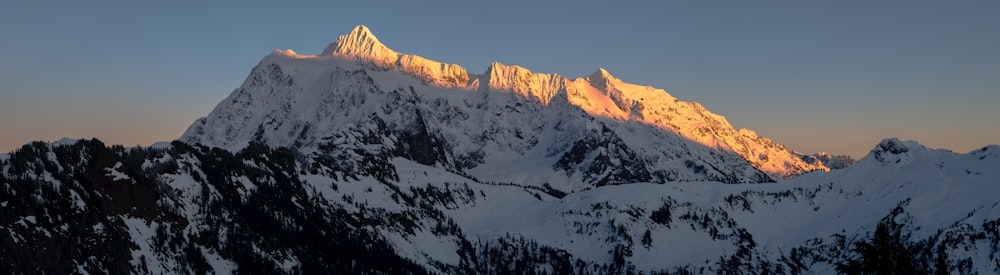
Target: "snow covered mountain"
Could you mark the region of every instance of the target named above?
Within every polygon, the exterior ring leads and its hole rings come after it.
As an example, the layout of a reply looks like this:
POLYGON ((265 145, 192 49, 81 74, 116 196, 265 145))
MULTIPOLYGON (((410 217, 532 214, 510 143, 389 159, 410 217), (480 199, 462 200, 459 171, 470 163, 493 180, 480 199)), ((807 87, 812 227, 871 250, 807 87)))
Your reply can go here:
POLYGON ((423 162, 488 181, 512 181, 533 186, 549 185, 565 192, 601 185, 646 181, 656 182, 709 180, 736 183, 769 182, 816 170, 828 170, 823 164, 808 164, 783 146, 746 129, 735 130, 723 117, 713 114, 697 103, 680 101, 663 90, 624 82, 602 69, 586 77, 571 79, 553 74, 540 74, 521 67, 492 63, 483 74, 470 74, 460 66, 428 60, 415 55, 397 53, 379 42, 365 26, 358 26, 329 45, 320 56, 300 55, 290 50, 277 50, 259 63, 241 87, 224 100, 208 116, 195 122, 180 140, 237 151, 253 140, 273 146, 285 146, 307 151, 324 146, 359 146, 351 137, 371 131, 383 133, 376 144, 424 150, 414 143, 430 144, 436 151, 422 157, 423 162))
POLYGON ((625 83, 603 70, 575 80, 494 63, 481 75, 469 74, 463 68, 391 51, 361 25, 314 57, 279 49, 255 67, 246 81, 206 117, 195 122, 179 141, 147 148, 110 147, 97 140, 62 140, 52 143, 34 142, 0 158, 0 274, 240 273, 545 274, 679 273, 684 274, 818 274, 875 272, 984 274, 1000 272, 1000 199, 1000 146, 992 145, 964 154, 929 149, 914 141, 882 140, 861 160, 829 171, 837 157, 805 158, 747 130, 737 130, 696 103, 680 102, 662 90, 625 83))

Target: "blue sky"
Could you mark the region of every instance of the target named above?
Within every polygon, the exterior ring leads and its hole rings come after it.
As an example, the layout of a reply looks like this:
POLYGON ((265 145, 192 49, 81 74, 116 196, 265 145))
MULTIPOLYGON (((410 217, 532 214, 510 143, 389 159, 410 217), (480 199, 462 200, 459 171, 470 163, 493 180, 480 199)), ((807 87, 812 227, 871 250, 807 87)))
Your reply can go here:
POLYGON ((141 145, 177 138, 195 118, 203 116, 242 82, 253 66, 275 48, 291 49, 304 54, 318 54, 325 46, 360 23, 369 26, 382 42, 395 50, 464 66, 474 73, 481 73, 491 61, 520 65, 537 72, 556 73, 572 78, 587 75, 602 67, 626 81, 663 88, 682 100, 700 102, 712 111, 725 116, 737 128, 749 128, 801 152, 827 151, 862 156, 883 137, 913 138, 927 145, 963 152, 1000 140, 1000 2, 991 1, 647 1, 638 4, 619 1, 497 1, 488 4, 477 1, 355 1, 364 3, 341 4, 332 1, 279 3, 203 1, 159 3, 116 1, 12 1, 0 10, 0 149, 5 152, 32 140, 53 140, 63 137, 97 137, 110 144, 141 145))

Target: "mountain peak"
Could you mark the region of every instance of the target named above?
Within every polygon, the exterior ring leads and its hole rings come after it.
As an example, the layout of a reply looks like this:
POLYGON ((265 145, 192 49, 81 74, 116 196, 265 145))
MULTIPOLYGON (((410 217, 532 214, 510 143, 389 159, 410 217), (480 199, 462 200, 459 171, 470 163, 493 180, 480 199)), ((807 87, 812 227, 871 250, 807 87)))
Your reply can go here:
POLYGON ((899 163, 903 160, 908 159, 907 155, 915 151, 926 151, 930 150, 916 141, 902 141, 897 138, 885 138, 871 150, 867 157, 877 160, 884 163, 899 163))
POLYGON ((349 34, 339 36, 335 43, 331 44, 332 48, 328 47, 322 55, 326 55, 334 53, 344 53, 353 50, 370 50, 374 48, 385 47, 370 30, 366 25, 356 25, 349 34))
MULTIPOLYGON (((807 164, 782 146, 747 130, 737 132, 723 117, 710 112, 698 103, 680 101, 661 89, 624 82, 600 67, 591 75, 571 80, 554 73, 535 73, 521 66, 492 62, 483 74, 470 74, 462 67, 391 50, 380 42, 368 27, 359 25, 329 45, 321 58, 303 58, 291 51, 277 51, 278 58, 291 57, 302 62, 283 62, 280 66, 262 61, 245 83, 207 117, 192 124, 182 139, 207 145, 239 149, 251 141, 266 141, 269 145, 299 147, 318 146, 322 139, 339 133, 341 125, 363 113, 367 117, 366 102, 385 101, 386 106, 402 104, 385 96, 394 88, 417 84, 422 92, 413 95, 436 103, 435 107, 426 109, 418 103, 420 113, 439 114, 440 131, 455 134, 448 139, 468 134, 470 139, 480 143, 479 136, 499 136, 499 133, 481 132, 483 125, 454 125, 454 121, 470 121, 508 130, 497 150, 523 153, 538 146, 549 146, 540 150, 555 152, 569 148, 571 140, 554 140, 550 143, 541 143, 545 126, 570 121, 576 126, 557 129, 570 139, 582 134, 573 129, 601 124, 618 125, 649 124, 648 133, 681 147, 658 149, 646 146, 654 143, 642 142, 635 146, 679 157, 648 164, 657 169, 679 169, 661 180, 701 180, 716 179, 728 182, 764 182, 826 168, 819 164, 807 164), (674 163, 684 153, 696 154, 694 164, 674 163), (715 164, 703 158, 704 154, 727 154, 715 164), (675 135, 703 146, 690 150, 682 139, 669 139, 675 135), (390 71, 411 77, 420 83, 408 83, 390 71), (529 128, 520 128, 525 120, 541 123, 529 128), (538 114, 550 111, 555 115, 519 117, 523 114, 538 114), (704 173, 704 167, 731 167, 704 173), (466 97, 459 104, 449 105, 452 98, 466 97), (452 88, 478 93, 451 93, 452 88), (489 117, 489 122, 470 118, 489 117), (315 125, 336 125, 321 129, 315 125), (282 121, 279 128, 271 121, 282 121), (374 74, 368 72, 391 72, 374 74)), ((480 155, 479 143, 455 141, 454 145, 464 148, 458 154, 480 155)), ((385 111, 386 118, 408 118, 417 116, 412 113, 385 111)), ((410 125, 408 119, 397 125, 410 125)))
POLYGON ((508 65, 495 61, 487 67, 486 74, 497 77, 506 77, 510 75, 522 74, 529 75, 533 73, 530 70, 520 66, 514 65, 508 65))
POLYGON ((899 154, 904 153, 909 151, 908 145, 920 145, 913 141, 902 141, 897 138, 885 138, 871 151, 876 152, 887 152, 891 154, 899 154))
POLYGON ((599 68, 596 72, 586 77, 586 79, 590 82, 592 86, 601 90, 607 90, 612 80, 618 80, 609 72, 603 68, 599 68))
POLYGON ((359 24, 353 29, 352 30, 348 36, 369 36, 373 38, 374 39, 375 38, 368 27, 362 24, 359 24))
POLYGON ((395 62, 399 54, 381 43, 373 33, 364 25, 358 25, 348 34, 339 36, 335 42, 330 44, 320 55, 338 55, 356 59, 362 59, 369 60, 378 65, 390 65, 395 62))
POLYGON ((607 80, 616 79, 612 74, 605 69, 603 68, 598 68, 598 70, 589 77, 593 80, 607 80))

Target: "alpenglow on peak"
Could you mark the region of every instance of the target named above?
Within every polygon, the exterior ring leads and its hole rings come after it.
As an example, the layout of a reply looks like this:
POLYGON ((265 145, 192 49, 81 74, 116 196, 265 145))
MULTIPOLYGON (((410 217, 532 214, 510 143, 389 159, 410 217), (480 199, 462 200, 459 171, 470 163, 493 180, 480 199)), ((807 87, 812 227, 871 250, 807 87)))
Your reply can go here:
POLYGON ((334 43, 329 44, 324 50, 321 55, 337 55, 346 56, 357 59, 363 59, 372 61, 375 65, 384 66, 388 66, 395 62, 399 54, 381 43, 373 33, 365 25, 358 25, 348 34, 339 36, 334 43))
POLYGON ((461 66, 429 60, 419 56, 410 54, 402 54, 393 50, 381 43, 366 25, 356 25, 349 34, 339 36, 334 43, 329 44, 320 55, 323 56, 336 56, 355 60, 367 65, 370 69, 387 70, 397 69, 408 74, 442 86, 459 86, 467 84, 469 77, 465 69, 461 66))
POLYGON ((828 170, 821 164, 808 164, 782 145, 746 129, 735 129, 723 117, 710 112, 698 103, 681 101, 662 89, 625 82, 602 68, 590 75, 571 79, 552 73, 536 73, 527 68, 494 62, 481 74, 470 74, 462 66, 435 61, 413 54, 399 53, 382 44, 366 26, 358 25, 345 35, 341 35, 318 56, 299 55, 289 50, 280 50, 264 59, 251 73, 246 82, 208 116, 194 123, 183 137, 183 141, 238 150, 253 141, 275 146, 317 147, 366 119, 380 120, 394 127, 417 127, 430 139, 448 143, 435 148, 449 148, 437 159, 451 161, 450 167, 461 167, 477 177, 489 179, 492 172, 515 163, 555 162, 560 154, 570 154, 562 162, 542 165, 566 170, 548 179, 526 174, 555 186, 562 182, 566 191, 583 186, 568 186, 569 182, 657 181, 714 180, 728 182, 763 182, 792 177, 812 170, 828 170), (634 177, 605 175, 598 167, 611 167, 600 162, 585 161, 590 151, 610 152, 616 159, 608 163, 630 164, 634 177), (593 172, 594 177, 583 176, 580 171, 593 172))
POLYGON ((596 78, 598 77, 601 79, 609 80, 612 79, 616 79, 610 72, 603 68, 599 68, 596 72, 591 75, 592 78, 596 78))

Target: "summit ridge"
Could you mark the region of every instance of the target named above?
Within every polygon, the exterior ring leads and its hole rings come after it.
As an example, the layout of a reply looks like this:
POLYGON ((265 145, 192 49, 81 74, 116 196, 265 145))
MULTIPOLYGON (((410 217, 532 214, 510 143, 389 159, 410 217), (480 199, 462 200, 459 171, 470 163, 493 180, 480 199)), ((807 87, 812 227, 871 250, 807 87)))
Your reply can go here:
POLYGON ((185 141, 238 150, 255 140, 271 145, 304 148, 320 146, 326 138, 367 119, 378 119, 395 126, 421 125, 429 135, 436 137, 447 150, 438 158, 451 166, 487 178, 495 176, 485 168, 506 169, 510 161, 540 161, 557 170, 566 169, 563 176, 553 175, 549 182, 570 189, 585 187, 569 183, 582 180, 598 183, 616 176, 607 174, 587 180, 587 173, 601 174, 596 168, 604 165, 568 158, 561 165, 555 157, 566 154, 584 154, 607 144, 583 145, 588 142, 624 142, 611 150, 628 149, 613 157, 634 163, 635 175, 655 175, 630 178, 643 181, 712 180, 731 182, 764 182, 787 179, 806 172, 829 169, 820 162, 808 163, 782 145, 746 129, 735 129, 723 117, 709 111, 698 103, 681 101, 662 89, 622 81, 603 68, 588 76, 572 79, 553 73, 536 73, 525 67, 492 62, 482 74, 470 74, 461 66, 427 59, 418 55, 399 53, 382 44, 366 26, 358 25, 345 35, 341 35, 318 56, 302 56, 289 50, 264 58, 245 83, 206 117, 195 122, 181 138, 185 141), (404 108, 398 101, 405 98, 413 102, 404 108))

